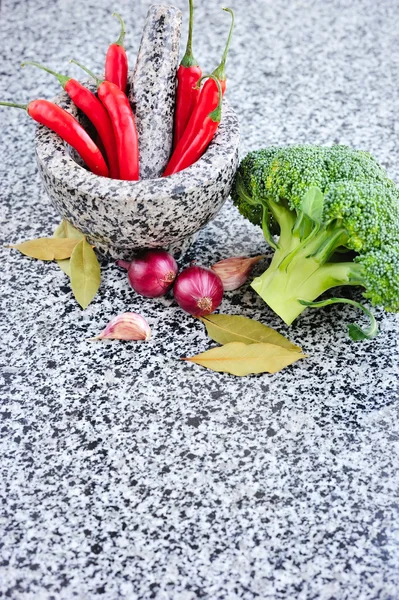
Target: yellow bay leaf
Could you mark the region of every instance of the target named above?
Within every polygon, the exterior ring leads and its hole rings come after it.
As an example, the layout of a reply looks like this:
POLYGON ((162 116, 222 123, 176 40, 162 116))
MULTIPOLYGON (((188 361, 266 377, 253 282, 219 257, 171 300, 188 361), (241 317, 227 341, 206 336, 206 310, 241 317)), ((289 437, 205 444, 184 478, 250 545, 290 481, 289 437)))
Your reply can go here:
MULTIPOLYGON (((68 222, 64 219, 57 227, 54 232, 53 237, 58 238, 66 238, 77 239, 79 240, 84 238, 84 234, 83 234, 75 228, 68 222)), ((70 259, 66 259, 62 260, 57 260, 58 265, 64 273, 70 277, 70 259)))
POLYGON ((66 234, 66 222, 63 220, 56 228, 53 234, 53 237, 58 238, 64 238, 68 237, 66 234))
POLYGON ((262 342, 277 345, 295 352, 301 352, 301 348, 295 345, 273 329, 255 320, 238 315, 211 314, 200 318, 206 326, 208 335, 215 341, 221 344, 226 344, 232 342, 241 342, 245 344, 250 344, 262 342))
POLYGON ((245 344, 241 342, 231 342, 223 346, 214 348, 193 357, 184 358, 183 360, 194 362, 198 364, 218 372, 227 372, 238 376, 242 376, 266 372, 271 373, 275 373, 302 358, 305 358, 305 355, 296 351, 291 351, 282 347, 267 343, 263 343, 245 344))
POLYGON ((48 238, 44 237, 20 243, 20 244, 7 246, 10 248, 15 248, 25 255, 34 258, 44 260, 64 259, 70 257, 78 241, 77 239, 66 239, 48 238))
POLYGON ((100 270, 100 266, 94 251, 85 239, 81 239, 75 247, 70 260, 71 284, 72 290, 77 301, 84 309, 88 306, 98 290, 101 278, 100 270))

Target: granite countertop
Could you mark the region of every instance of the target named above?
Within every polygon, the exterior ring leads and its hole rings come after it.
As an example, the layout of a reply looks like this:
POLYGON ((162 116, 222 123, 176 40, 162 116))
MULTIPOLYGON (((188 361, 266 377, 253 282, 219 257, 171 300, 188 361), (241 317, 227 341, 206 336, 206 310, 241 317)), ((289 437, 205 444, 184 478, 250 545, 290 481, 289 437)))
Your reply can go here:
MULTIPOLYGON (((34 261, 3 248, 3 244, 50 234, 59 220, 42 188, 33 156, 34 125, 20 110, 1 109, 0 167, 1 227, 1 360, 0 597, 22 600, 118 598, 149 599, 398 600, 399 592, 398 483, 398 394, 399 317, 376 311, 382 333, 373 342, 353 343, 346 337, 345 324, 363 317, 346 305, 305 313, 288 331, 248 286, 226 294, 220 311, 259 319, 278 329, 304 348, 309 357, 278 374, 241 378, 214 373, 177 359, 211 347, 202 325, 180 311, 170 298, 147 301, 132 292, 123 273, 111 264, 104 266, 102 289, 84 313, 74 301, 67 278, 55 265, 34 261), (155 334, 148 344, 87 342, 112 316, 127 309, 145 314, 155 334)), ((235 0, 237 27, 228 62, 229 100, 240 116, 243 152, 266 145, 294 143, 344 143, 370 151, 399 182, 399 82, 397 1, 235 0)), ((23 102, 59 93, 57 81, 33 68, 19 69, 20 60, 38 60, 64 73, 71 57, 81 58, 90 68, 100 70, 107 45, 118 36, 118 23, 110 17, 114 9, 126 17, 128 54, 134 57, 150 1, 78 2, 70 0, 3 0, 0 11, 1 99, 23 102)), ((245 222, 228 201, 214 222, 204 229, 186 258, 207 265, 229 255, 268 253, 260 230, 245 222)), ((206 71, 214 69, 224 45, 229 19, 212 0, 198 0, 195 51, 206 71)))

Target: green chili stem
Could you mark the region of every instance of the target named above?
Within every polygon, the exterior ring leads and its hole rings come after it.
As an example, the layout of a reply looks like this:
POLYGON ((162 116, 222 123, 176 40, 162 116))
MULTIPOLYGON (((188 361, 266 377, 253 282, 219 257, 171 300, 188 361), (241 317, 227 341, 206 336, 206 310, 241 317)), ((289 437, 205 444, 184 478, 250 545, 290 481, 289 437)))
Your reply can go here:
POLYGON ((186 49, 185 54, 180 64, 187 68, 195 66, 198 66, 198 63, 193 55, 192 48, 192 35, 193 31, 194 9, 194 4, 193 0, 189 0, 189 24, 188 37, 186 49))
POLYGON ((37 62, 33 61, 26 61, 21 64, 21 67, 25 67, 26 65, 30 65, 34 66, 55 76, 58 80, 62 87, 65 88, 66 83, 72 78, 63 75, 51 69, 44 66, 37 62))
POLYGON ((5 102, 1 101, 0 104, 2 106, 7 106, 14 107, 26 110, 28 109, 28 105, 19 104, 10 102, 5 102))
POLYGON ((118 39, 115 43, 115 44, 120 46, 124 46, 124 39, 126 34, 125 25, 123 18, 118 13, 114 12, 111 17, 115 17, 120 21, 121 27, 121 31, 118 39))
POLYGON ((78 66, 83 70, 91 77, 96 81, 98 87, 102 82, 103 84, 103 80, 99 78, 91 71, 86 67, 79 62, 74 59, 72 59, 68 62, 71 63, 75 64, 78 66))
POLYGON ((223 55, 220 63, 213 73, 217 77, 221 80, 226 80, 225 70, 225 66, 227 57, 231 42, 235 23, 235 16, 233 10, 230 8, 223 8, 223 10, 230 13, 232 20, 228 37, 223 55))

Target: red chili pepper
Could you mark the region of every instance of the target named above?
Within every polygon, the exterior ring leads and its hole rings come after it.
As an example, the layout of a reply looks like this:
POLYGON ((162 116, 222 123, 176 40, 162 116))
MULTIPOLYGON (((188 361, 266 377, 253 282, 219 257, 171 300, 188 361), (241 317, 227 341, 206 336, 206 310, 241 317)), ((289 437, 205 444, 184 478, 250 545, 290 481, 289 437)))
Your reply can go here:
POLYGON ((33 65, 55 76, 78 108, 80 108, 93 124, 104 147, 110 171, 110 178, 119 179, 119 170, 115 138, 111 121, 105 108, 94 94, 75 79, 67 77, 56 72, 33 61, 22 63, 22 66, 27 65, 33 65))
POLYGON ((226 45, 221 62, 203 86, 201 90, 199 98, 182 137, 178 143, 167 166, 163 176, 167 176, 176 172, 177 165, 180 164, 181 158, 191 146, 197 131, 202 128, 204 121, 211 112, 217 108, 219 101, 218 86, 217 88, 216 79, 220 82, 223 96, 226 89, 226 82, 225 65, 234 27, 234 12, 229 8, 222 9, 230 13, 232 17, 232 21, 226 45))
POLYGON ((40 123, 46 126, 52 130, 77 151, 91 171, 97 175, 107 177, 109 176, 109 171, 104 159, 99 149, 89 135, 72 115, 57 105, 47 100, 39 99, 31 102, 27 105, 18 104, 7 102, 0 102, 0 105, 16 107, 26 110, 31 118, 40 123))
POLYGON ((98 85, 97 93, 102 103, 105 107, 111 120, 116 142, 120 179, 123 180, 138 180, 139 176, 139 164, 138 137, 135 120, 129 101, 126 95, 117 85, 107 81, 102 81, 87 68, 76 60, 69 61, 76 64, 97 81, 98 85))
POLYGON ((116 143, 120 175, 120 179, 125 180, 139 180, 139 163, 138 138, 134 115, 127 97, 123 91, 116 85, 108 81, 104 81, 98 88, 98 95, 101 101, 107 110, 112 122, 116 143))
POLYGON ((115 84, 124 92, 126 92, 128 71, 128 61, 126 52, 123 45, 125 36, 125 25, 121 16, 117 13, 113 13, 113 16, 117 17, 121 24, 121 30, 120 35, 117 41, 109 46, 106 57, 105 66, 105 80, 115 84))
POLYGON ((202 78, 208 77, 213 79, 218 90, 218 94, 219 98, 217 107, 207 114, 200 127, 197 127, 196 118, 196 110, 203 112, 204 108, 201 101, 202 93, 191 119, 188 124, 184 135, 188 135, 191 141, 190 145, 182 153, 173 165, 173 168, 168 165, 163 175, 165 177, 181 171, 196 162, 202 155, 213 138, 221 120, 222 104, 223 97, 221 84, 215 75, 207 75, 202 78), (192 124, 195 124, 195 129, 192 128, 192 124))
POLYGON ((190 10, 188 39, 185 54, 180 64, 177 74, 177 78, 178 84, 176 96, 175 120, 174 135, 174 148, 180 140, 199 97, 200 90, 196 85, 202 75, 202 71, 192 53, 192 36, 194 7, 193 0, 189 0, 190 10))

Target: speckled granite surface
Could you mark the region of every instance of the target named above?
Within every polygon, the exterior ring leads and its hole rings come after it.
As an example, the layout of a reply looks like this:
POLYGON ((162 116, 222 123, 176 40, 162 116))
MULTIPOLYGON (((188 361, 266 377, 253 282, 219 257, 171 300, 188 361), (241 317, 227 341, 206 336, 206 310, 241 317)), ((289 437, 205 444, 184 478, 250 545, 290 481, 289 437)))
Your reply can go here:
POLYGON ((129 77, 130 88, 129 97, 134 109, 139 139, 140 167, 140 177, 145 180, 161 176, 168 162, 172 152, 174 112, 176 93, 175 83, 179 60, 182 18, 182 12, 174 6, 169 7, 161 4, 152 4, 149 9, 143 28, 142 38, 137 54, 137 58, 133 75, 129 77))
MULTIPOLYGON (((377 311, 382 333, 373 343, 354 344, 347 340, 343 324, 359 316, 346 306, 306 314, 290 330, 291 339, 301 344, 310 357, 277 375, 241 379, 209 372, 176 359, 211 347, 201 325, 185 315, 168 299, 144 301, 129 289, 124 275, 110 264, 104 268, 102 288, 94 303, 83 313, 74 302, 66 277, 55 266, 29 260, 3 248, 4 243, 51 233, 58 219, 40 186, 33 154, 34 127, 20 110, 0 111, 1 293, 0 580, 0 597, 28 600, 120 598, 137 599, 397 600, 399 596, 398 469, 398 393, 399 320, 377 311), (86 343, 114 315, 127 309, 144 313, 155 333, 147 345, 86 343)), ((265 144, 302 142, 345 143, 370 150, 399 182, 399 81, 397 7, 396 1, 236 1, 237 29, 228 64, 230 101, 241 118, 242 152, 265 144)), ((53 97, 59 89, 51 77, 34 70, 19 71, 20 59, 38 59, 61 71, 71 56, 83 57, 88 66, 99 71, 108 43, 118 36, 118 26, 109 14, 116 9, 127 18, 129 54, 137 49, 149 1, 75 2, 68 0, 14 2, 3 0, 0 13, 1 97, 22 102, 40 96, 53 97)), ((265 252, 262 236, 227 203, 219 217, 201 233, 188 258, 207 264, 228 255, 265 252)), ((195 53, 209 71, 219 58, 230 19, 209 0, 198 1, 195 53)), ((227 294, 220 310, 259 318, 287 333, 249 287, 227 294)))

